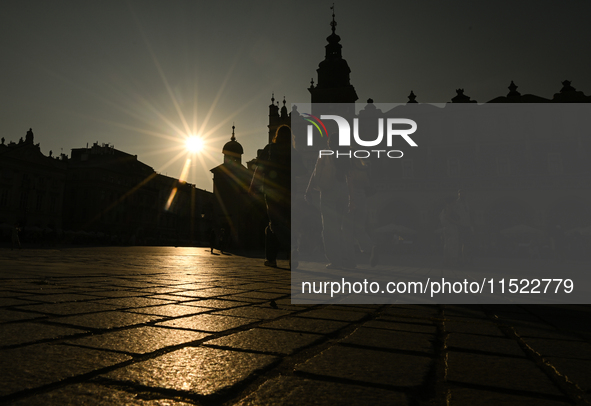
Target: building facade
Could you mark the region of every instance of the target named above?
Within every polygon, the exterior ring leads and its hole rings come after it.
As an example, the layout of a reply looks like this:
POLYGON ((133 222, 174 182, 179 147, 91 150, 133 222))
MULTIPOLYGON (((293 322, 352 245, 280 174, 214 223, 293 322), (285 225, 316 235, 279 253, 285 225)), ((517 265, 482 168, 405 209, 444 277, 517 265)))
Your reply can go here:
POLYGON ((21 230, 21 236, 30 241, 35 241, 47 238, 54 238, 57 231, 62 229, 62 209, 64 188, 66 177, 67 163, 63 156, 59 158, 54 157, 51 151, 48 157, 41 153, 39 144, 35 144, 33 130, 29 129, 23 141, 22 137, 18 143, 5 141, 2 137, 0 147, 0 235, 5 241, 9 240, 13 227, 18 226, 21 230))
POLYGON ((205 242, 208 217, 210 216, 212 194, 183 181, 157 173, 149 166, 139 161, 136 156, 117 150, 112 145, 95 143, 92 147, 73 149, 68 164, 64 209, 64 229, 68 231, 91 233, 112 243, 149 245, 191 245, 205 242))
POLYGON ((73 149, 70 158, 63 154, 57 159, 50 150, 49 156, 43 155, 34 140, 33 132, 29 129, 24 140, 6 143, 3 137, 0 146, 0 238, 7 243, 14 228, 19 227, 22 241, 26 243, 49 243, 58 241, 77 244, 129 244, 188 245, 207 244, 207 231, 213 221, 213 194, 197 188, 193 185, 155 172, 151 167, 139 161, 136 156, 120 151, 109 145, 95 143, 92 147, 73 149))
MULTIPOLYGON (((441 242, 439 213, 447 203, 456 199, 458 190, 463 190, 467 196, 477 245, 483 254, 501 254, 516 250, 517 245, 527 246, 533 239, 551 249, 559 234, 573 243, 568 246, 591 246, 591 140, 585 131, 568 132, 558 130, 550 138, 534 131, 511 139, 502 134, 486 139, 479 137, 454 138, 454 131, 444 131, 438 136, 422 141, 419 148, 407 149, 401 159, 371 160, 371 183, 372 195, 368 200, 368 216, 367 227, 370 232, 386 225, 402 226, 411 231, 401 237, 409 242, 410 250, 420 252, 438 252, 441 242)), ((342 56, 342 48, 333 15, 332 32, 327 41, 325 59, 319 64, 317 82, 309 87, 312 103, 337 104, 351 104, 351 109, 339 115, 361 118, 383 118, 404 116, 404 106, 390 111, 380 111, 371 100, 356 114, 354 104, 358 97, 349 78, 350 68, 342 56)), ((591 103, 591 97, 575 89, 570 81, 564 81, 560 90, 550 98, 520 93, 516 84, 511 82, 507 95, 496 97, 484 104, 511 103, 591 103)), ((423 115, 442 113, 452 122, 462 109, 485 110, 460 89, 443 109, 428 105, 419 105, 423 115)), ((305 134, 295 133, 296 144, 311 175, 319 148, 305 147, 305 134)), ((406 105, 417 105, 417 96, 411 91, 406 105)), ((306 179, 296 186, 301 194, 307 183, 306 179)), ((297 112, 291 111, 291 122, 301 119, 297 112)))

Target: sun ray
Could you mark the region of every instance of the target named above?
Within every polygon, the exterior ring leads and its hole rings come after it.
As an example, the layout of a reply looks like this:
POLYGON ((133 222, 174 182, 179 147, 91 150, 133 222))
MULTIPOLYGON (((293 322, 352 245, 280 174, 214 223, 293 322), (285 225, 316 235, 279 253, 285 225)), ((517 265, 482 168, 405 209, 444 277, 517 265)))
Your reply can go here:
POLYGON ((187 180, 187 174, 188 174, 191 163, 191 159, 188 159, 186 160, 181 173, 179 177, 179 181, 186 182, 187 180))
POLYGON ((150 42, 148 39, 143 27, 135 14, 132 9, 132 14, 137 27, 140 33, 154 64, 165 87, 169 95, 183 125, 185 129, 185 133, 189 133, 191 131, 185 118, 181 108, 176 99, 158 59, 153 50, 150 42))
POLYGON ((175 186, 172 190, 170 195, 165 206, 165 210, 168 211, 170 208, 175 197, 177 190, 177 189, 175 186))

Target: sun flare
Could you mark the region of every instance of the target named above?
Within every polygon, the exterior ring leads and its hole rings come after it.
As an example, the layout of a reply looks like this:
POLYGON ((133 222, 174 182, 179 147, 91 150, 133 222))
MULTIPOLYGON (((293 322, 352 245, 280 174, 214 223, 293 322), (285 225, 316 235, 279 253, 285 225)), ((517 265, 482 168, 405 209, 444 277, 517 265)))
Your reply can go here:
POLYGON ((196 136, 191 136, 187 138, 185 145, 187 150, 192 153, 196 153, 200 152, 203 148, 203 140, 200 138, 196 136))

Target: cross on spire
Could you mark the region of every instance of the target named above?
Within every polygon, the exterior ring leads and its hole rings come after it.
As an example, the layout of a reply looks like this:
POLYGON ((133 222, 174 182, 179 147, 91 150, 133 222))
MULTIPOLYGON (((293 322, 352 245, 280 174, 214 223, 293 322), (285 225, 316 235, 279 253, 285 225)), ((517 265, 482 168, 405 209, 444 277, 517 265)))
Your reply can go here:
POLYGON ((334 2, 332 6, 331 5, 332 15, 332 22, 329 24, 331 25, 333 34, 334 34, 336 30, 336 26, 337 24, 335 20, 335 9, 334 2))

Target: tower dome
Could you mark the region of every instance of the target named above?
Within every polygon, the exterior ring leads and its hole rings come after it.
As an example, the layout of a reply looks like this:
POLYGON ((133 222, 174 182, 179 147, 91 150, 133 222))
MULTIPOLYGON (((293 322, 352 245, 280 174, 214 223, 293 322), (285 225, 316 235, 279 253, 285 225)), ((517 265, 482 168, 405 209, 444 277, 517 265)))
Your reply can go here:
POLYGON ((331 8, 333 11, 332 16, 331 29, 332 33, 327 38, 328 43, 325 47, 325 59, 320 63, 317 70, 318 78, 316 85, 312 84, 308 90, 311 94, 312 103, 354 103, 358 98, 355 90, 353 86, 350 82, 350 75, 351 71, 346 61, 342 56, 342 46, 340 43, 341 38, 336 33, 336 29, 337 23, 335 19, 334 8, 334 4, 331 8))
POLYGON ((234 135, 235 126, 232 126, 232 133, 231 140, 224 145, 222 151, 224 155, 224 163, 232 162, 241 164, 241 155, 244 153, 242 145, 236 141, 235 133, 234 135))

